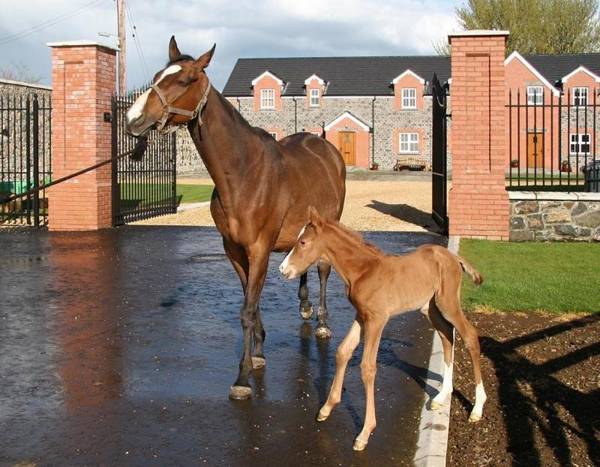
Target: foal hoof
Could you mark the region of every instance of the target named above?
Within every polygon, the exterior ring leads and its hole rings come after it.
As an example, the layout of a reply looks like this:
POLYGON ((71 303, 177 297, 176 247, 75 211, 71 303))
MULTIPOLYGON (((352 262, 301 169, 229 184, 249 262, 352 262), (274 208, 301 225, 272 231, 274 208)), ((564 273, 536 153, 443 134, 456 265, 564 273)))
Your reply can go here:
POLYGON ((479 422, 482 418, 482 416, 478 414, 471 413, 468 420, 469 423, 474 423, 479 422))
POLYGON ((356 451, 363 451, 366 447, 368 443, 364 441, 357 439, 354 441, 353 450, 356 451))
POLYGON ((252 388, 247 386, 231 386, 229 393, 229 398, 232 400, 246 400, 252 398, 252 388))
POLYGON ((332 334, 331 330, 326 326, 318 326, 316 330, 315 331, 315 336, 320 339, 327 339, 331 338, 332 334))
POLYGON ((264 368, 266 365, 266 361, 264 357, 253 356, 252 359, 253 369, 256 370, 264 368))
POLYGON ((329 416, 324 414, 320 411, 319 412, 316 419, 317 422, 322 422, 327 420, 329 416))
POLYGON ((300 309, 300 314, 303 320, 310 320, 314 312, 313 307, 311 304, 310 306, 303 308, 302 306, 300 309))

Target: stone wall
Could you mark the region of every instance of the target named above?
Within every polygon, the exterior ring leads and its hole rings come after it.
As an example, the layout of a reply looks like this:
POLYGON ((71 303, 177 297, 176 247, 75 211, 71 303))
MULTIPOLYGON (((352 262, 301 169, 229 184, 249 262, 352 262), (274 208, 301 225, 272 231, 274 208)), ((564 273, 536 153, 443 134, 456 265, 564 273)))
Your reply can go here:
POLYGON ((179 128, 176 132, 176 160, 177 174, 184 176, 199 176, 204 177, 209 175, 188 131, 186 126, 179 128))
POLYGON ((600 241, 600 193, 560 193, 538 192, 509 192, 510 202, 510 241, 600 241))

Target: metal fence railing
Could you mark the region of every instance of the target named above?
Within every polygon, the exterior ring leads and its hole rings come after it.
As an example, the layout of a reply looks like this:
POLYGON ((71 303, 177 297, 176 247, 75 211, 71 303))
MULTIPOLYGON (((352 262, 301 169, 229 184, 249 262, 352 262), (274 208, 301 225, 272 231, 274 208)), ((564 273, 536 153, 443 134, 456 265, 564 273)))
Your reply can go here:
POLYGON ((569 88, 563 93, 549 91, 544 87, 534 86, 535 90, 510 90, 507 103, 509 163, 507 170, 507 189, 520 190, 563 191, 597 191, 600 171, 600 157, 597 150, 599 102, 597 97, 600 89, 580 88, 569 88))

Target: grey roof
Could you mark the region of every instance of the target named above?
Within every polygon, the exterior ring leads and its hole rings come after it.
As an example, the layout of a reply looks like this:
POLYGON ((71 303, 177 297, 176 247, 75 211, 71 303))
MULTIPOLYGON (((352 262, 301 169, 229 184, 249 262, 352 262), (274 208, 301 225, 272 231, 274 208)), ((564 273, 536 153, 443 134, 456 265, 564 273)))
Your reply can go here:
POLYGON ((301 96, 305 94, 304 81, 313 74, 330 83, 325 94, 329 96, 393 95, 391 81, 400 74, 409 69, 427 81, 431 81, 434 71, 442 83, 449 78, 450 62, 448 57, 432 56, 382 56, 378 57, 323 57, 301 58, 255 58, 238 60, 223 90, 224 96, 252 96, 251 81, 268 70, 286 83, 284 96, 301 96))
POLYGON ((600 53, 592 53, 588 54, 575 54, 553 55, 528 55, 523 57, 553 85, 562 78, 580 66, 584 66, 596 75, 600 76, 600 53))
MULTIPOLYGON (((268 70, 286 83, 283 96, 305 96, 304 81, 314 73, 329 83, 326 93, 329 96, 381 96, 394 94, 391 84, 392 79, 409 69, 430 83, 435 71, 442 84, 450 78, 450 57, 432 56, 376 56, 372 57, 325 57, 281 58, 247 58, 238 59, 223 90, 223 95, 231 97, 252 96, 252 80, 268 70)), ((523 57, 546 78, 550 83, 554 84, 566 75, 580 66, 584 66, 600 77, 600 53, 588 54, 554 55, 530 55, 523 57)))

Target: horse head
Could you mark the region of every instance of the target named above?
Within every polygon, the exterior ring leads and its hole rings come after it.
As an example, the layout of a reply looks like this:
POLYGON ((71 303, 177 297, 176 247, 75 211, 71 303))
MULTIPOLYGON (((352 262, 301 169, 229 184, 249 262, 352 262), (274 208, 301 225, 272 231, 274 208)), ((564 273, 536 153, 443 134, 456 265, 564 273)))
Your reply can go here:
POLYGON ((210 88, 210 82, 204 70, 209 64, 214 53, 216 45, 197 59, 180 52, 174 36, 172 36, 169 45, 169 60, 166 66, 155 74, 150 88, 138 97, 128 110, 126 115, 128 131, 134 136, 142 136, 153 128, 163 131, 169 131, 198 117, 206 102, 210 88))

